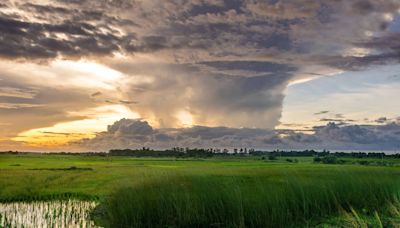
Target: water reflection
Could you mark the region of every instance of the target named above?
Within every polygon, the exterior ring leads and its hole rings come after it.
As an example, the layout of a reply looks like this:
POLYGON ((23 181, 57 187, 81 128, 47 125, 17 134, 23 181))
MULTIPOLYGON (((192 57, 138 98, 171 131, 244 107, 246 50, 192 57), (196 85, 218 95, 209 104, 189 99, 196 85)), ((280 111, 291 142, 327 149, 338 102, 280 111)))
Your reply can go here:
POLYGON ((15 228, 24 227, 46 227, 63 228, 76 227, 89 228, 96 227, 93 221, 90 220, 90 211, 96 206, 96 202, 72 200, 66 201, 26 202, 4 203, 0 203, 0 227, 11 227, 15 228))

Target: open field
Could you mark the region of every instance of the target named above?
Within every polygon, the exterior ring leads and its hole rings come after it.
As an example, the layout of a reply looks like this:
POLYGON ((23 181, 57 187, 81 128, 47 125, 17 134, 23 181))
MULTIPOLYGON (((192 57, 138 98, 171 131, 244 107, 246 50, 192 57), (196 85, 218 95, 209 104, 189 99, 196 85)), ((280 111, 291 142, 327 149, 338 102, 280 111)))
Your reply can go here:
POLYGON ((23 201, 54 200, 73 197, 88 200, 95 200, 101 203, 95 212, 96 218, 101 224, 113 227, 140 226, 154 227, 169 225, 173 227, 197 226, 203 227, 212 225, 218 227, 312 226, 323 223, 342 224, 361 224, 366 221, 377 226, 388 224, 395 225, 400 217, 396 215, 399 207, 400 185, 400 172, 399 161, 395 159, 385 159, 392 166, 365 166, 351 163, 327 165, 313 163, 312 157, 296 158, 298 162, 288 162, 284 156, 274 160, 262 160, 258 157, 193 159, 113 157, 52 155, 0 155, 0 202, 23 201))

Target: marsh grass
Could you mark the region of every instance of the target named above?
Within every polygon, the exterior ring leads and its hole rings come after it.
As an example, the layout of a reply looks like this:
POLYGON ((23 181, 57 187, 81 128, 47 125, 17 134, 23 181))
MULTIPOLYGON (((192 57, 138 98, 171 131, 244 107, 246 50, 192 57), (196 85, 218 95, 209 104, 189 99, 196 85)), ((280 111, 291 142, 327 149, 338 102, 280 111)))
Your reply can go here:
POLYGON ((350 214, 358 222, 355 210, 360 210, 368 214, 383 213, 385 208, 393 202, 398 202, 400 186, 397 177, 375 173, 357 172, 342 172, 338 171, 325 178, 315 176, 311 177, 291 174, 272 181, 269 177, 240 175, 236 176, 173 176, 132 188, 123 188, 117 191, 95 210, 95 215, 99 223, 107 227, 286 227, 315 226, 326 218, 346 213, 350 214))
POLYGON ((372 212, 369 212, 365 210, 356 210, 352 208, 348 211, 342 210, 338 216, 327 219, 316 226, 317 228, 328 227, 344 227, 365 228, 374 227, 378 228, 391 227, 400 227, 400 215, 399 211, 400 207, 400 203, 397 201, 392 203, 388 203, 382 208, 380 212, 376 211, 372 212))
POLYGON ((14 228, 25 227, 78 227, 87 228, 96 227, 93 221, 90 220, 90 211, 95 207, 96 203, 88 201, 69 200, 65 201, 50 201, 28 202, 0 203, 0 227, 10 227, 14 228))
POLYGON ((352 164, 355 159, 346 159, 346 164, 317 164, 309 157, 299 158, 297 163, 287 161, 283 157, 273 161, 250 158, 232 159, 191 159, 111 157, 101 157, 37 155, 16 156, 12 155, 0 155, 0 202, 27 202, 77 199, 87 201, 93 200, 103 202, 93 213, 100 224, 105 224, 109 227, 241 227, 299 227, 306 226, 313 227, 326 224, 336 227, 348 227, 358 221, 352 209, 364 223, 372 227, 379 227, 379 219, 384 227, 400 227, 395 211, 400 208, 393 200, 399 197, 400 160, 390 159, 384 161, 397 163, 392 167, 352 164), (386 209, 393 203, 393 210, 386 209))

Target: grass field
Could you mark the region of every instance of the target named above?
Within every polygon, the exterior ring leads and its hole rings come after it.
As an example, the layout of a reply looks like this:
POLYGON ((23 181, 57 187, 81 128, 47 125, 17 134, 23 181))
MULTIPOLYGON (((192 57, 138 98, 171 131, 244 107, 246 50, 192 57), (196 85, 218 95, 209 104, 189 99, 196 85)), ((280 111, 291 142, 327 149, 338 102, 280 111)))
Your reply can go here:
POLYGON ((298 158, 298 163, 287 162, 285 157, 274 161, 262 160, 256 157, 242 158, 226 158, 192 159, 111 157, 44 155, 0 155, 0 202, 63 199, 72 197, 76 198, 97 200, 101 203, 95 212, 96 218, 101 224, 112 227, 189 227, 284 227, 313 226, 327 224, 342 226, 354 224, 360 227, 367 224, 377 226, 395 226, 400 224, 399 205, 398 201, 400 194, 400 168, 397 160, 387 160, 391 167, 346 164, 336 165, 314 164, 311 157, 298 158))

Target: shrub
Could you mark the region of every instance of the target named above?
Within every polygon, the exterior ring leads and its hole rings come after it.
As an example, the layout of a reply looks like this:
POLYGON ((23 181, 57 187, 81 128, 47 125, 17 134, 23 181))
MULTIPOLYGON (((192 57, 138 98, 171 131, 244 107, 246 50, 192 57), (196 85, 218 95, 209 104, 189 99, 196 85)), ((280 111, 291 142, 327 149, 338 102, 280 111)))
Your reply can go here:
POLYGON ((370 162, 365 160, 362 160, 358 161, 358 164, 363 165, 369 165, 370 163, 370 162))
POLYGON ((314 157, 313 161, 314 159, 314 162, 317 162, 318 163, 322 161, 323 160, 319 157, 314 157))
POLYGON ((322 163, 327 164, 337 164, 338 162, 338 161, 337 157, 330 155, 326 156, 325 156, 321 159, 322 163))

